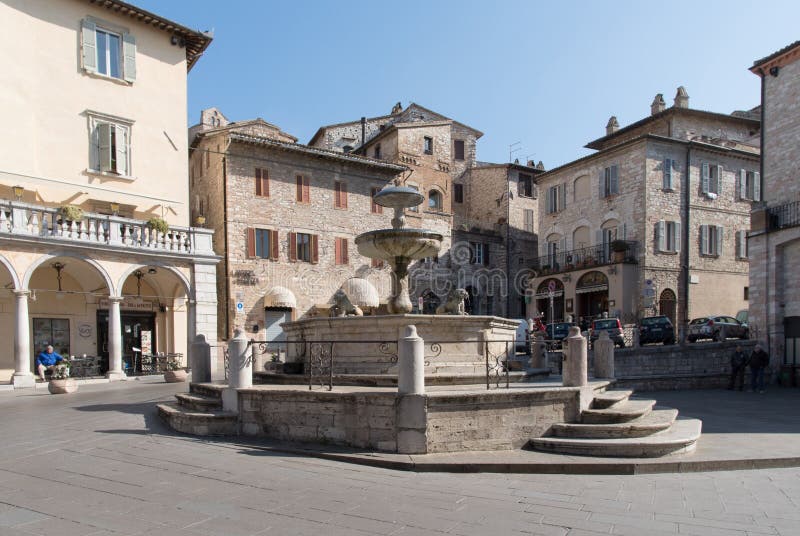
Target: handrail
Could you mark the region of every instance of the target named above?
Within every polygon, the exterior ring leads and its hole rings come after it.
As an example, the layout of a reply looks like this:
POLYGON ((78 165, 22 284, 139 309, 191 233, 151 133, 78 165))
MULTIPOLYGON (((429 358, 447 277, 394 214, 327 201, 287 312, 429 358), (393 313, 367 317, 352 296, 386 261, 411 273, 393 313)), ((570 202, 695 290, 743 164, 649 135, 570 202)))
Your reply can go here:
POLYGON ((622 240, 613 242, 623 243, 627 248, 623 251, 614 251, 610 243, 608 243, 565 251, 561 251, 543 256, 538 257, 535 265, 538 269, 541 276, 550 273, 557 273, 596 266, 618 263, 634 264, 638 262, 639 241, 622 240))

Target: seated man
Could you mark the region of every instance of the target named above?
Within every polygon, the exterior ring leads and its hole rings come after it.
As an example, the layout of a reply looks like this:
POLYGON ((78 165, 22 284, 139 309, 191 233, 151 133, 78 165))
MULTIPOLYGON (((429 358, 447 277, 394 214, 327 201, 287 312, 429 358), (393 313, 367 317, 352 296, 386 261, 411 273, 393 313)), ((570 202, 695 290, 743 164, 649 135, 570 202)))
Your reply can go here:
POLYGON ((63 360, 63 357, 53 351, 54 349, 52 345, 48 345, 45 351, 40 353, 35 360, 36 368, 42 381, 45 381, 45 370, 52 370, 57 363, 63 360))

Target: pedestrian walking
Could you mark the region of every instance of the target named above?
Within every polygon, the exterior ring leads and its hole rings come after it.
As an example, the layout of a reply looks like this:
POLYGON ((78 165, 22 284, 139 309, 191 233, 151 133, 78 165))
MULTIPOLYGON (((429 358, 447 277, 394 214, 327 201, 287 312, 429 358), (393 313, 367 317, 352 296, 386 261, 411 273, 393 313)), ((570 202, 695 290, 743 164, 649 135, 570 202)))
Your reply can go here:
POLYGON ((750 357, 749 363, 751 374, 751 391, 756 391, 757 389, 759 393, 764 393, 764 377, 765 369, 769 362, 769 356, 758 343, 754 349, 750 357))
POLYGON ((729 390, 737 389, 741 392, 743 389, 744 377, 746 366, 749 360, 747 355, 743 350, 741 346, 737 344, 735 350, 731 356, 730 360, 731 368, 731 374, 729 384, 727 388, 729 390))

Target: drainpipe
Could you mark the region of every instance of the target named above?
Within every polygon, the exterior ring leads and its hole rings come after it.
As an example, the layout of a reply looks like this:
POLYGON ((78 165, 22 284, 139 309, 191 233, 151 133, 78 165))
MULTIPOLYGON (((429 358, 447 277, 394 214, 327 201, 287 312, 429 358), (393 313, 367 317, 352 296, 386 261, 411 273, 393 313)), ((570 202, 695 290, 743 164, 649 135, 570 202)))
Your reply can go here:
POLYGON ((505 247, 506 251, 506 318, 510 318, 511 294, 511 280, 510 276, 511 260, 510 225, 510 208, 511 192, 510 167, 507 171, 506 202, 507 207, 506 224, 506 243, 505 247))
POLYGON ((683 300, 684 304, 682 324, 683 326, 683 340, 680 342, 684 342, 690 319, 689 317, 690 281, 690 247, 689 242, 691 234, 690 231, 690 211, 691 193, 690 186, 691 182, 690 178, 691 160, 691 142, 688 143, 686 154, 686 161, 684 187, 684 224, 683 235, 682 266, 684 285, 683 300))
POLYGON ((231 292, 229 262, 229 258, 228 221, 227 186, 227 146, 226 153, 222 160, 223 173, 222 182, 223 204, 223 230, 225 278, 225 333, 225 338, 230 337, 230 311, 229 307, 231 292))

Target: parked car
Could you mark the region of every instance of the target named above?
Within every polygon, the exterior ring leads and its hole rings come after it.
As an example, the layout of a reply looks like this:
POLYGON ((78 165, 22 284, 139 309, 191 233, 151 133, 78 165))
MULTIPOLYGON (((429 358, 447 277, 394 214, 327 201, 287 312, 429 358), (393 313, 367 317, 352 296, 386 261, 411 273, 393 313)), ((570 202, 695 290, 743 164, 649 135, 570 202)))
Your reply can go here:
POLYGON ((749 318, 749 313, 748 309, 744 309, 739 311, 736 316, 736 320, 740 322, 742 325, 750 327, 749 326, 748 322, 749 318))
POLYGON ((639 327, 639 338, 640 344, 652 343, 656 343, 660 342, 666 345, 675 344, 676 340, 674 327, 668 316, 663 316, 646 317, 641 319, 639 327))
POLYGON ((590 340, 592 344, 599 338, 601 331, 606 331, 608 334, 610 339, 614 341, 614 344, 624 349, 625 345, 624 336, 621 323, 618 318, 606 318, 606 319, 593 320, 590 332, 590 340))
POLYGON ((563 340, 569 335, 569 329, 573 324, 565 322, 560 323, 554 323, 546 325, 546 339, 550 341, 555 341, 556 347, 560 347, 563 340))
POLYGON ((700 339, 711 339, 715 341, 721 341, 727 338, 734 338, 747 339, 749 335, 748 327, 739 322, 736 318, 724 315, 712 315, 712 316, 696 318, 689 323, 687 338, 690 343, 695 342, 700 339))

